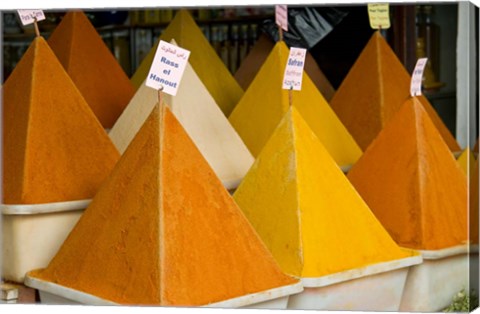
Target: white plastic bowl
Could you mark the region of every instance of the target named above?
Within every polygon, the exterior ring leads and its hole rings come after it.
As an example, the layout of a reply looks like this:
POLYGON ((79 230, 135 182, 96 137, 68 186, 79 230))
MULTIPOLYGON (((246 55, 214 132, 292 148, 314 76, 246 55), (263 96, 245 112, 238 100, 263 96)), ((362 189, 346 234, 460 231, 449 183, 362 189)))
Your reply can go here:
MULTIPOLYGON (((287 305, 289 296, 303 291, 303 287, 300 282, 293 285, 280 287, 257 293, 247 295, 203 306, 201 307, 220 308, 246 308, 285 309, 287 305)), ((39 290, 40 299, 42 304, 61 304, 65 305, 70 304, 101 305, 120 305, 117 303, 110 301, 76 290, 56 284, 31 277, 27 274, 25 278, 25 285, 33 288, 39 290)))
POLYGON ((308 310, 330 310, 353 311, 398 311, 408 271, 410 266, 422 263, 422 257, 418 255, 403 259, 371 265, 362 268, 354 269, 321 277, 313 278, 302 278, 301 280, 304 287, 304 292, 290 296, 288 304, 288 309, 308 310))
POLYGON ((25 273, 33 269, 42 268, 46 267, 60 247, 81 216, 84 210, 90 202, 89 200, 28 205, 0 205, 0 209, 2 214, 2 239, 3 243, 2 262, 2 277, 6 280, 21 283, 24 281, 25 273))
MULTIPOLYGON (((407 280, 399 311, 420 312, 436 312, 442 310, 450 304, 453 300, 454 295, 455 295, 464 288, 467 293, 469 289, 469 258, 476 259, 472 264, 478 266, 478 254, 469 254, 469 245, 463 245, 440 250, 424 251, 420 251, 423 257, 424 262, 411 268, 407 280)), ((478 246, 470 247, 470 252, 478 252, 478 246)))

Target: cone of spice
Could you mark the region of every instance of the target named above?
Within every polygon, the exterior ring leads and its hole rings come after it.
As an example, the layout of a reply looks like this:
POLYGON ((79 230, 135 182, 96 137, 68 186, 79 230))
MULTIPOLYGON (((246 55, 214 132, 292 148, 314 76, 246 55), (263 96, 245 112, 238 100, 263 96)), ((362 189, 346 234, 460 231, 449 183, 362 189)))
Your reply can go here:
POLYGON ((349 182, 328 152, 294 106, 286 114, 261 152, 234 195, 235 200, 264 241, 284 271, 289 274, 301 277, 320 277, 383 262, 412 257, 418 253, 402 249, 396 244, 349 182))
MULTIPOLYGON (((222 112, 190 64, 187 63, 182 79, 182 83, 178 89, 176 96, 165 95, 165 99, 174 114, 219 178, 227 189, 236 188, 254 161, 253 157, 241 139, 222 112)), ((109 133, 112 140, 121 153, 123 153, 148 116, 157 101, 157 92, 144 84, 138 90, 125 110, 109 133)))
MULTIPOLYGON (((237 81, 244 90, 246 91, 261 67, 276 44, 265 34, 261 34, 257 41, 239 67, 234 76, 237 81)), ((304 70, 327 101, 330 101, 335 91, 334 89, 324 74, 319 67, 312 55, 307 51, 304 70)))
MULTIPOLYGON (((410 76, 379 31, 374 33, 336 92, 330 103, 333 109, 355 139, 364 152, 378 134, 409 97, 410 87, 410 76)), ((460 147, 437 113, 424 96, 420 96, 419 99, 451 151, 461 151, 460 147)))
POLYGON ((159 42, 161 40, 169 42, 174 39, 178 45, 187 50, 191 51, 189 61, 199 77, 224 114, 228 117, 235 106, 242 96, 243 91, 208 41, 188 11, 184 9, 180 9, 177 13, 166 29, 162 33, 158 41, 143 60, 131 79, 135 87, 138 89, 147 77, 159 42))
POLYGON ((298 280, 283 273, 256 233, 172 113, 166 106, 156 106, 86 211, 57 254, 46 269, 29 272, 29 277, 37 278, 121 304, 180 306, 195 306, 204 305, 284 286, 297 284, 298 280))
POLYGON ((415 97, 407 100, 349 172, 348 177, 362 197, 398 244, 404 247, 422 250, 437 250, 465 244, 468 239, 467 217, 468 211, 467 178, 419 100, 415 97))
MULTIPOLYGON (((263 147, 270 137, 278 124, 289 109, 289 91, 282 89, 284 70, 288 60, 289 50, 284 42, 277 42, 270 54, 246 92, 230 116, 229 120, 254 156, 258 156, 263 147)), ((338 164, 342 166, 352 164, 359 158, 362 153, 360 149, 345 127, 338 118, 305 72, 304 71, 301 91, 290 91, 293 95, 293 105, 305 119, 316 135, 338 164)))
POLYGON ((129 79, 111 52, 84 13, 80 11, 71 11, 65 15, 60 23, 48 39, 48 43, 73 81, 84 97, 103 126, 108 129, 112 127, 134 94, 135 90, 129 79))
POLYGON ((34 204, 80 200, 92 198, 119 158, 119 154, 82 95, 59 62, 43 37, 36 37, 4 85, 3 114, 3 200, 4 204, 34 204))

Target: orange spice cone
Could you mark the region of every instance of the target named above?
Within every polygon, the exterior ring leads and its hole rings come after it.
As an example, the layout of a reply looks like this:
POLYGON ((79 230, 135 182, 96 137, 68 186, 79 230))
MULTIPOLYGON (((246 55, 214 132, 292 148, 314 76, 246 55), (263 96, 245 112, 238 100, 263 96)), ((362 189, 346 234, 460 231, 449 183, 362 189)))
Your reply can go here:
MULTIPOLYGON (((244 90, 246 91, 261 67, 276 44, 266 35, 262 33, 255 44, 241 64, 234 76, 237 81, 244 90)), ((335 91, 334 89, 319 67, 312 55, 307 51, 304 70, 324 97, 327 102, 331 100, 335 91)))
POLYGON ((299 281, 283 274, 278 266, 236 204, 217 178, 192 141, 168 108, 156 106, 76 226, 46 269, 32 272, 28 275, 121 304, 185 306, 205 305, 278 287, 295 284, 299 281))
MULTIPOLYGON (((249 149, 254 157, 258 155, 289 108, 289 91, 282 89, 284 70, 288 60, 289 50, 284 42, 278 42, 263 65, 248 89, 230 116, 229 120, 249 149)), ((310 79, 308 75, 304 72, 301 91, 291 91, 293 99, 293 105, 305 119, 325 147, 340 166, 353 164, 359 158, 362 153, 359 147, 310 79)))
POLYGON ((181 9, 177 13, 166 29, 162 33, 158 41, 143 60, 131 79, 135 87, 138 89, 147 77, 150 68, 158 45, 159 40, 170 42, 173 38, 179 46, 190 51, 189 61, 200 78, 224 114, 228 117, 242 95, 243 91, 204 35, 203 33, 187 10, 181 9))
POLYGON ((110 172, 120 155, 90 108, 42 36, 36 37, 4 85, 3 114, 3 200, 4 204, 34 204, 88 199, 93 197, 102 182, 110 172))
POLYGON ((461 148, 458 143, 444 123, 436 111, 424 95, 421 95, 416 97, 423 106, 424 110, 425 110, 445 142, 449 148, 453 152, 460 152, 461 148))
POLYGON ((73 11, 66 14, 60 23, 48 39, 48 43, 92 109, 104 128, 111 128, 134 94, 135 90, 128 77, 84 13, 79 11, 73 11))
MULTIPOLYGON (((375 32, 365 47, 338 89, 331 101, 331 106, 362 149, 366 149, 410 95, 410 76, 393 51, 379 32, 375 32)), ((450 132, 426 98, 422 96, 421 101, 451 151, 461 150, 458 144, 450 132)))
POLYGON ((234 195, 235 200, 264 241, 284 271, 289 274, 301 277, 320 277, 383 262, 411 257, 415 253, 401 249, 392 239, 356 191, 295 107, 288 110, 234 195))
POLYGON ((419 100, 415 97, 407 100, 397 113, 379 134, 364 154, 348 173, 348 177, 368 205, 399 245, 410 248, 425 250, 437 250, 454 246, 465 244, 468 238, 467 225, 467 180, 465 175, 419 100))

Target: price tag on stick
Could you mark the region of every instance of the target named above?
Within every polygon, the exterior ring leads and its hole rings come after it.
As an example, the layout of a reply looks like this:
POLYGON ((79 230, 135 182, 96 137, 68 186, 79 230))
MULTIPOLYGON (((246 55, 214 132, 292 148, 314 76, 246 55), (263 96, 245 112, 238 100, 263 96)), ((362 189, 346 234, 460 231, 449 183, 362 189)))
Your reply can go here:
POLYGON ((181 48, 177 46, 164 41, 160 41, 146 81, 146 85, 157 90, 161 89, 163 86, 163 92, 175 96, 176 94, 190 54, 190 51, 181 48))
POLYGON ((284 74, 283 84, 282 88, 291 90, 301 90, 303 73, 304 66, 306 54, 306 49, 301 48, 291 47, 287 63, 284 74))
POLYGON ((275 8, 275 20, 277 25, 282 29, 286 31, 288 31, 288 10, 287 5, 276 5, 275 8))
POLYGON ((370 23, 371 28, 374 29, 386 29, 390 28, 390 26, 389 5, 387 4, 373 3, 375 4, 368 4, 368 12, 370 23))
POLYGON ((35 33, 38 38, 40 34, 40 33, 37 22, 43 20, 45 20, 45 16, 42 10, 17 10, 18 13, 21 21, 24 26, 33 23, 34 25, 35 33))
POLYGON ((23 26, 28 25, 34 23, 36 18, 36 22, 43 20, 45 20, 45 16, 43 11, 41 10, 17 10, 17 11, 23 26))
POLYGON ((411 79, 410 92, 410 93, 412 97, 421 95, 422 94, 421 89, 422 86, 423 74, 428 58, 422 58, 418 59, 411 79))

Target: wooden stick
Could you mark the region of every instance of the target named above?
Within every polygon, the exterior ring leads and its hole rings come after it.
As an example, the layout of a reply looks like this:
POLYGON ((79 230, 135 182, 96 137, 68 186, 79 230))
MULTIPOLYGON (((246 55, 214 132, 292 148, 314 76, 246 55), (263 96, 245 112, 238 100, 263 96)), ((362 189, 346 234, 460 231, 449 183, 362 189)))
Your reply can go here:
POLYGON ((34 25, 36 37, 40 37, 40 33, 37 21, 37 19, 38 18, 34 17, 34 25))
POLYGON ((293 95, 292 90, 293 92, 293 86, 291 86, 289 90, 289 102, 290 108, 293 104, 293 95))
MULTIPOLYGON (((159 144, 160 146, 158 147, 162 147, 163 137, 163 123, 164 115, 165 105, 163 101, 163 92, 164 86, 162 85, 160 85, 160 87, 158 91, 159 109, 159 124, 160 122, 159 129, 159 133, 160 131, 159 138, 160 142, 159 144)), ((160 196, 163 193, 159 193, 160 196)))
POLYGON ((161 106, 163 102, 163 90, 164 88, 162 84, 158 90, 158 97, 159 105, 161 106))
POLYGON ((279 30, 279 41, 283 41, 283 30, 281 26, 278 26, 279 30))

